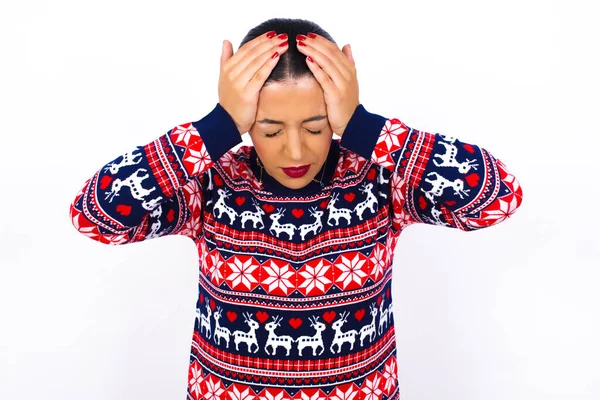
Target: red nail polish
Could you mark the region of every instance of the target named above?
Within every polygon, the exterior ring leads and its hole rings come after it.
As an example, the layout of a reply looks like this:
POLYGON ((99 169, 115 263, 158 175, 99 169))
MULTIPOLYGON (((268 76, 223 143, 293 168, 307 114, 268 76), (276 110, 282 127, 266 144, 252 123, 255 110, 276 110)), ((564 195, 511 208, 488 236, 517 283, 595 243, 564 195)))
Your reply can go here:
POLYGON ((279 35, 278 34, 278 38, 284 40, 282 39, 286 39, 288 38, 287 33, 283 33, 279 35))
POLYGON ((301 41, 306 39, 307 37, 303 35, 299 34, 296 35, 296 40, 297 40, 301 41))
POLYGON ((306 44, 302 41, 298 41, 297 45, 300 46, 306 46, 306 44))
POLYGON ((269 31, 266 35, 269 39, 274 37, 275 35, 276 37, 276 31, 269 31))
POLYGON ((317 35, 313 33, 309 32, 307 35, 309 36, 307 37, 313 38, 313 39, 317 37, 317 35))
POLYGON ((314 62, 314 60, 309 56, 307 57, 310 62, 314 62))
POLYGON ((279 53, 277 52, 275 52, 272 56, 271 58, 273 59, 274 58, 278 57, 279 53))
POLYGON ((287 40, 285 41, 280 44, 279 43, 279 47, 283 47, 287 45, 288 45, 288 41, 287 40))

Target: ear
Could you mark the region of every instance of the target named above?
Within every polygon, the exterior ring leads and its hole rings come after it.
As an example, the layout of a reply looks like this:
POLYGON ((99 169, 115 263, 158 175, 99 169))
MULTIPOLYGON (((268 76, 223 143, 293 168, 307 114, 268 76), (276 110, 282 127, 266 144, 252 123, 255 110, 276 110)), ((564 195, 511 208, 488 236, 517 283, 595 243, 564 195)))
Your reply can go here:
POLYGON ((352 53, 350 44, 346 44, 342 49, 342 51, 351 62, 354 66, 355 65, 355 61, 354 61, 352 53))

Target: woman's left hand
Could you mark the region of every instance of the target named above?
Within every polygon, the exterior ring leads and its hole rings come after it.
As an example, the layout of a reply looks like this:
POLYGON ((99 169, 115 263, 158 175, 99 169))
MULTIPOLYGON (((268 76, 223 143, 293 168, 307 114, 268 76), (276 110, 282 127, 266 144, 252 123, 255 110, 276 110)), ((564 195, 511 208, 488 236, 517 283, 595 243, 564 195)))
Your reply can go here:
POLYGON ((356 108, 359 104, 359 91, 355 64, 349 44, 345 45, 341 51, 336 44, 319 35, 308 33, 308 37, 304 35, 296 37, 298 51, 308 56, 306 63, 323 89, 329 123, 333 131, 341 137, 356 108), (309 57, 315 60, 310 62, 309 57), (301 41, 305 46, 300 45, 301 41))

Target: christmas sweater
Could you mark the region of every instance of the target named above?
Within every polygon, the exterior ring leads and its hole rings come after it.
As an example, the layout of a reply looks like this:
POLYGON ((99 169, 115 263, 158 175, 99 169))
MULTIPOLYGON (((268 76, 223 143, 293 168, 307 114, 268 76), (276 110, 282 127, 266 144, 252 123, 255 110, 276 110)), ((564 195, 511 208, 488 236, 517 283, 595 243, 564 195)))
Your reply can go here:
POLYGON ((193 240, 197 247, 199 268, 198 293, 188 372, 187 399, 353 400, 400 399, 391 283, 395 246, 403 230, 415 222, 473 231, 497 224, 512 215, 522 202, 522 189, 505 164, 482 147, 462 142, 456 137, 416 130, 396 118, 387 118, 367 111, 361 103, 356 109, 340 139, 332 139, 326 163, 315 177, 323 176, 323 185, 313 181, 301 189, 288 189, 264 171, 262 184, 254 146, 244 146, 231 150, 243 140, 230 115, 218 103, 212 111, 198 121, 177 125, 146 145, 136 147, 107 163, 88 179, 70 204, 70 220, 80 233, 100 243, 118 246, 168 235, 183 235, 193 240))

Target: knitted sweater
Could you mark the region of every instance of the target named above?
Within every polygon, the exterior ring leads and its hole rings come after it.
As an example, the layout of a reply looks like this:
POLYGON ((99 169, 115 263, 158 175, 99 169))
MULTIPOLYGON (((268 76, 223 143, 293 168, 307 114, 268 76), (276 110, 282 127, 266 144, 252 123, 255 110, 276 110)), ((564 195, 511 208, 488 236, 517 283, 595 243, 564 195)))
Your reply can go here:
POLYGON ((356 109, 342 137, 331 142, 323 176, 324 187, 314 181, 301 189, 287 189, 264 171, 262 185, 254 146, 241 146, 235 151, 230 150, 243 141, 230 115, 219 104, 201 120, 176 126, 144 146, 139 146, 107 163, 88 179, 70 205, 70 217, 77 230, 95 241, 116 246, 169 235, 184 235, 197 245, 199 268, 198 295, 189 364, 188 399, 311 399, 399 399, 391 278, 395 246, 404 228, 416 222, 471 231, 495 225, 513 214, 522 202, 522 187, 501 161, 484 149, 450 136, 433 134, 408 127, 402 121, 368 112, 361 103, 356 109))

